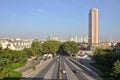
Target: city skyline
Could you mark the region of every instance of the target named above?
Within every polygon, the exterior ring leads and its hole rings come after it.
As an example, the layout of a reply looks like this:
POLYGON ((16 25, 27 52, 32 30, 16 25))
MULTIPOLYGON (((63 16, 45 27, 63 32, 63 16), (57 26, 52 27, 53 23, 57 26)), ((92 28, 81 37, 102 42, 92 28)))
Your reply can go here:
POLYGON ((89 0, 79 1, 80 0, 71 1, 65 0, 67 1, 62 0, 58 1, 54 0, 50 1, 48 0, 42 1, 44 0, 38 1, 40 0, 31 1, 33 0, 27 1, 29 0, 23 1, 24 0, 16 1, 12 1, 7 0, 3 1, 0 1, 0 38, 7 37, 11 37, 30 38, 38 38, 36 37, 46 38, 49 36, 54 36, 58 35, 63 38, 67 38, 70 36, 68 35, 75 36, 87 36, 88 34, 88 14, 90 9, 95 7, 99 9, 99 18, 100 16, 99 23, 99 39, 102 40, 120 40, 119 33, 120 26, 119 21, 120 16, 119 13, 120 13, 119 10, 120 8, 119 1, 115 0, 117 1, 109 0, 110 1, 99 0, 95 0, 87 1, 89 0), (108 3, 109 1, 109 5, 108 3))

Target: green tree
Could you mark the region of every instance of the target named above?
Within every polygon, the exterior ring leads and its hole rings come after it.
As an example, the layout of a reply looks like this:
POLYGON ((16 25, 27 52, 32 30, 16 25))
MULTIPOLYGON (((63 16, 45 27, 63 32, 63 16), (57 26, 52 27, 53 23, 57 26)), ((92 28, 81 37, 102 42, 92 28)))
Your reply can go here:
POLYGON ((113 70, 114 69, 115 80, 120 80, 120 61, 118 59, 114 64, 113 70))
POLYGON ((26 51, 20 50, 22 51, 17 51, 8 49, 5 49, 1 50, 0 56, 0 60, 2 60, 2 63, 0 64, 6 65, 13 63, 25 62, 27 60, 27 56, 25 52, 26 51), (3 63, 4 63, 5 64, 3 64, 3 63))
POLYGON ((112 52, 108 51, 110 50, 99 48, 97 48, 94 54, 94 60, 98 63, 112 68, 113 67, 113 63, 118 60, 120 60, 120 54, 119 54, 112 52))
POLYGON ((52 53, 53 54, 57 52, 59 48, 60 44, 58 41, 50 40, 51 41, 47 41, 42 44, 42 50, 44 54, 48 53, 46 54, 52 53))
POLYGON ((31 48, 32 48, 32 52, 34 56, 38 54, 40 54, 41 50, 41 43, 39 42, 33 42, 31 48))
POLYGON ((34 54, 32 48, 25 48, 24 51, 25 51, 28 58, 32 57, 30 56, 34 56, 34 54))
POLYGON ((70 53, 76 53, 80 50, 79 49, 77 45, 74 41, 66 41, 68 42, 64 42, 62 46, 63 46, 63 50, 70 53))

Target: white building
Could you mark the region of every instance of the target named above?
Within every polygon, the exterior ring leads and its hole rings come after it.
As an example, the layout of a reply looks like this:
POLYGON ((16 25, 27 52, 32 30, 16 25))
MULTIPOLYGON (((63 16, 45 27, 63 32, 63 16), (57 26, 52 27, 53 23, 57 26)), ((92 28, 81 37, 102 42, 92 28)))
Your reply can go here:
POLYGON ((70 40, 71 41, 83 43, 88 43, 88 37, 83 37, 85 38, 76 36, 75 37, 71 37, 70 40))
POLYGON ((0 43, 3 50, 4 49, 8 47, 9 43, 8 39, 0 39, 0 43))
POLYGON ((32 44, 32 41, 28 40, 14 39, 1 39, 0 41, 2 49, 8 48, 12 50, 21 50, 25 48, 30 48, 32 44))

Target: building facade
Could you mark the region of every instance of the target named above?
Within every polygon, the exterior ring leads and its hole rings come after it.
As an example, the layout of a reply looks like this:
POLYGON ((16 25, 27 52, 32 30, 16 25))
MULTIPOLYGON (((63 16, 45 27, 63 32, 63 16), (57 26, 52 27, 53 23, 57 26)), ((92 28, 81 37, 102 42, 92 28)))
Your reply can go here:
POLYGON ((93 8, 90 10, 89 17, 89 45, 92 46, 99 44, 98 43, 98 9, 97 8, 93 8))
POLYGON ((30 48, 32 44, 32 41, 28 40, 14 39, 10 40, 12 39, 1 39, 0 42, 2 49, 8 48, 12 50, 21 50, 25 48, 30 48))

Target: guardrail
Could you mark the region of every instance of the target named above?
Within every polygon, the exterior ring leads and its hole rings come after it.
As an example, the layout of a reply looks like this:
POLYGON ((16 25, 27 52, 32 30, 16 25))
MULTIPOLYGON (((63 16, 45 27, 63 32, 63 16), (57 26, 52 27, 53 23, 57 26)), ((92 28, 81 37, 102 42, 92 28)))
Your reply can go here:
POLYGON ((104 80, 100 77, 99 76, 99 75, 95 73, 95 72, 83 65, 74 60, 75 59, 69 58, 69 60, 76 64, 78 66, 85 71, 91 76, 95 78, 97 80, 104 80))

